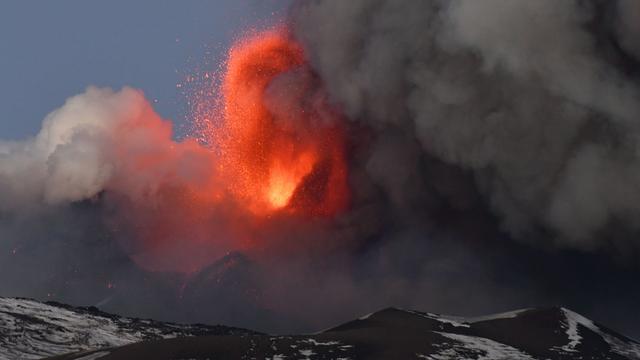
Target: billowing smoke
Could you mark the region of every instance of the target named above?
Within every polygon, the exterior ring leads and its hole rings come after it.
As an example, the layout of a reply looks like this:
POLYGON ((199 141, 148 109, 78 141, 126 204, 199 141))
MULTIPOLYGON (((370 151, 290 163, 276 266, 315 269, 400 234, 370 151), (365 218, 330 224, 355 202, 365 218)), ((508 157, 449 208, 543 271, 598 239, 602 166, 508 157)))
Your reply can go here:
POLYGON ((129 89, 117 94, 92 88, 85 94, 71 98, 64 107, 51 113, 43 122, 41 131, 35 138, 22 142, 1 142, 2 153, 0 170, 2 187, 0 203, 3 211, 32 211, 40 207, 78 201, 96 196, 104 188, 114 169, 107 159, 105 151, 108 147, 109 133, 134 112, 139 112, 139 101, 145 102, 143 96, 129 89))
MULTIPOLYGON (((559 245, 588 249, 600 247, 607 240, 603 233, 611 224, 635 232, 640 215, 638 182, 640 178, 639 141, 640 90, 637 79, 638 9, 636 1, 504 1, 500 0, 408 1, 326 1, 303 2, 295 10, 296 32, 307 48, 311 61, 325 82, 334 101, 342 106, 350 119, 376 129, 382 146, 389 146, 385 135, 394 129, 405 139, 396 142, 401 145, 418 141, 424 153, 470 171, 485 200, 500 218, 503 228, 517 238, 528 239, 539 244, 552 241, 559 245)), ((393 156, 385 161, 372 157, 370 167, 372 175, 399 160, 393 156)), ((403 190, 403 181, 382 182, 391 194, 403 190)), ((406 168, 419 169, 415 156, 402 158, 406 168)))
MULTIPOLYGON (((196 251, 188 246, 202 240, 198 233, 202 227, 195 226, 189 216, 193 215, 194 208, 207 201, 198 196, 197 189, 211 187, 214 181, 214 154, 200 146, 193 139, 179 143, 172 140, 171 123, 159 117, 140 91, 127 88, 117 92, 107 89, 89 88, 85 93, 71 98, 59 109, 49 114, 43 122, 42 128, 35 138, 23 142, 3 143, 3 153, 0 158, 1 212, 29 216, 51 207, 62 207, 106 195, 108 201, 113 204, 116 212, 110 220, 122 228, 134 227, 131 232, 137 240, 129 248, 132 257, 150 268, 167 269, 160 264, 148 263, 147 256, 176 264, 168 270, 187 270, 191 267, 196 269, 216 255, 221 256, 230 250, 223 240, 216 241, 215 248, 204 243, 196 251), (180 242, 175 231, 186 228, 191 231, 191 238, 180 242), (138 247, 145 245, 145 253, 138 255, 138 247), (189 257, 189 264, 176 262, 189 257), (190 200, 189 206, 184 204, 185 198, 190 200)), ((198 216, 207 217, 211 212, 201 211, 198 216)), ((216 227, 212 224, 206 224, 209 230, 216 227)))
POLYGON ((234 45, 218 79, 209 73, 193 76, 214 81, 189 94, 195 130, 185 140, 175 140, 170 122, 161 118, 139 90, 90 88, 47 116, 34 139, 0 142, 0 295, 47 298, 84 305, 96 304, 110 311, 177 321, 219 322, 271 331, 313 330, 389 305, 463 314, 475 314, 519 307, 563 304, 598 318, 617 316, 626 321, 623 309, 640 301, 640 294, 625 285, 638 277, 635 265, 614 265, 618 258, 636 259, 640 196, 639 128, 636 118, 640 113, 640 28, 636 25, 640 10, 635 1, 475 0, 303 0, 293 4, 286 26, 250 34, 234 45), (583 282, 583 276, 604 281, 583 282))
POLYGON ((36 137, 22 142, 2 142, 1 172, 2 188, 1 196, 2 210, 6 212, 22 212, 33 211, 46 206, 56 206, 94 198, 104 191, 112 189, 127 193, 130 197, 139 197, 158 190, 161 182, 173 177, 185 182, 194 179, 207 179, 209 174, 196 171, 206 166, 189 159, 197 155, 197 148, 188 142, 177 144, 172 141, 171 125, 156 114, 140 91, 125 88, 118 92, 91 87, 83 94, 68 99, 64 106, 48 115, 36 137))

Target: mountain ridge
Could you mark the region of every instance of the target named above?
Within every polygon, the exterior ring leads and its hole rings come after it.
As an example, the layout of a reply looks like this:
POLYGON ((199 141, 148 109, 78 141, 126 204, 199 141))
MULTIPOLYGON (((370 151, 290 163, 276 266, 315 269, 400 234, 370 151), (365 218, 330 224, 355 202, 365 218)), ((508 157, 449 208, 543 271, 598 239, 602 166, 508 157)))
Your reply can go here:
POLYGON ((477 317, 461 317, 390 307, 366 315, 314 334, 284 335, 269 335, 250 330, 223 326, 173 324, 146 319, 129 318, 103 312, 95 307, 75 307, 54 302, 43 302, 21 298, 0 298, 0 359, 36 359, 48 356, 55 360, 198 359, 216 358, 243 359, 259 358, 268 359, 425 359, 437 360, 456 359, 504 360, 509 359, 589 359, 640 360, 640 342, 624 336, 569 309, 562 307, 530 308, 477 317))
POLYGON ((254 331, 219 325, 189 324, 180 324, 120 316, 104 312, 95 307, 76 307, 51 301, 43 302, 26 298, 0 298, 0 360, 25 359, 36 359, 90 349, 119 346, 136 342, 184 336, 254 334, 259 334, 254 331))

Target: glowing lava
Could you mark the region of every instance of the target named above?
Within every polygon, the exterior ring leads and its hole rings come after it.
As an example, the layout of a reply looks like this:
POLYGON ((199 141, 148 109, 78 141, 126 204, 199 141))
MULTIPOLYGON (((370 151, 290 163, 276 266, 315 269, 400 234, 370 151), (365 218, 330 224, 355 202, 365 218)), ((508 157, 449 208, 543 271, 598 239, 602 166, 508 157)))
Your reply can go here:
POLYGON ((220 82, 208 87, 209 74, 191 77, 200 86, 190 97, 196 130, 192 138, 182 142, 173 142, 171 123, 161 119, 140 93, 131 94, 133 104, 121 126, 113 133, 114 170, 117 174, 110 184, 114 199, 120 206, 117 227, 137 235, 133 241, 123 243, 131 257, 142 267, 149 270, 194 273, 232 251, 261 251, 270 247, 284 247, 285 241, 270 243, 270 239, 287 238, 279 234, 291 228, 278 225, 295 218, 295 225, 305 226, 308 217, 333 217, 347 207, 348 199, 345 121, 328 105, 322 84, 308 65, 301 47, 283 31, 277 30, 257 34, 237 43, 230 51, 220 82))
POLYGON ((283 31, 273 30, 252 36, 237 43, 230 51, 221 87, 222 95, 222 126, 206 132, 207 142, 217 144, 221 152, 219 171, 228 182, 228 192, 254 214, 263 215, 286 209, 296 213, 328 216, 337 213, 346 206, 348 196, 344 139, 344 131, 336 115, 332 115, 316 78, 307 65, 302 48, 283 31))

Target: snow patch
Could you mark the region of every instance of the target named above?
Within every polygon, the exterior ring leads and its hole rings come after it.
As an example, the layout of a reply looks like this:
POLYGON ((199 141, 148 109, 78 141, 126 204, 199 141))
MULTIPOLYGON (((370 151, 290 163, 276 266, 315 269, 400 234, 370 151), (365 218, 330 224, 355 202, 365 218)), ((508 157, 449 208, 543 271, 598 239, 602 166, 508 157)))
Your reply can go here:
POLYGON ((529 308, 525 308, 527 309, 522 309, 513 311, 505 312, 491 315, 483 316, 468 318, 464 321, 467 323, 475 323, 485 321, 504 319, 510 319, 518 317, 522 313, 532 310, 529 308))
MULTIPOLYGON (((437 353, 425 358, 435 360, 448 360, 452 359, 463 360, 535 360, 534 358, 523 352, 515 348, 492 340, 480 337, 456 334, 440 332, 436 333, 457 343, 449 344, 449 347, 442 349, 437 353), (474 357, 467 357, 472 354, 474 357)), ((446 345, 440 345, 441 348, 446 345)))
POLYGON ((206 333, 211 328, 204 326, 180 325, 143 320, 137 320, 104 314, 87 310, 42 303, 34 300, 10 298, 0 298, 0 360, 19 359, 36 359, 68 353, 117 347, 145 340, 169 338, 206 333))
POLYGON ((320 342, 314 339, 308 338, 310 339, 303 340, 300 342, 308 343, 315 346, 328 346, 339 345, 342 344, 338 341, 332 341, 324 342, 320 342))
POLYGON ((416 311, 407 310, 403 310, 405 312, 420 316, 428 319, 435 320, 442 323, 451 325, 455 327, 464 327, 469 329, 470 325, 463 322, 461 322, 465 319, 451 316, 443 316, 436 314, 428 313, 424 313, 416 311))
POLYGON ((304 349, 306 350, 299 350, 299 352, 301 355, 306 357, 306 359, 310 359, 311 356, 316 354, 316 353, 309 349, 304 349))
POLYGON ((90 354, 89 355, 78 358, 75 359, 77 360, 95 360, 101 358, 110 354, 111 353, 107 352, 101 351, 103 352, 98 352, 90 354))
POLYGON ((568 344, 560 348, 562 350, 568 352, 573 352, 577 351, 576 348, 581 342, 582 338, 579 333, 578 324, 594 332, 602 337, 608 344, 613 352, 619 355, 635 360, 640 360, 640 344, 633 341, 626 342, 604 332, 592 321, 577 313, 565 308, 561 308, 565 318, 566 333, 570 341, 568 344))
POLYGON ((575 352, 577 351, 576 347, 581 343, 582 338, 579 333, 578 324, 580 324, 599 333, 599 329, 589 320, 576 313, 571 311, 567 309, 562 308, 561 310, 563 313, 566 320, 565 324, 566 328, 566 333, 569 340, 569 343, 560 348, 562 350, 568 352, 575 352))
POLYGON ((430 319, 438 321, 442 323, 451 325, 455 327, 460 327, 469 328, 471 324, 484 321, 515 318, 522 313, 531 310, 530 308, 517 310, 484 316, 466 318, 462 317, 447 315, 428 313, 424 313, 416 311, 404 310, 403 311, 430 319))

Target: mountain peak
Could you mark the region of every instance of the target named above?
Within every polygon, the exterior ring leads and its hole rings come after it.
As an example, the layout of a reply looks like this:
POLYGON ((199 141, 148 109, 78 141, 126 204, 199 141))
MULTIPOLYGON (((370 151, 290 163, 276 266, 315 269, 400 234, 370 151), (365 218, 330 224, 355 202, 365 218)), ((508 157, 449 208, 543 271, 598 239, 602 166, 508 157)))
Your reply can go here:
POLYGON ((152 358, 157 360, 181 358, 354 359, 505 359, 589 359, 640 360, 640 344, 604 327, 573 311, 562 307, 524 309, 477 317, 460 317, 389 307, 314 335, 267 335, 247 330, 218 326, 194 325, 182 325, 122 317, 105 313, 93 308, 77 308, 62 304, 40 302, 28 299, 0 298, 0 359, 30 359, 76 351, 82 352, 61 356, 54 359, 88 359, 113 360, 135 358, 152 358))

